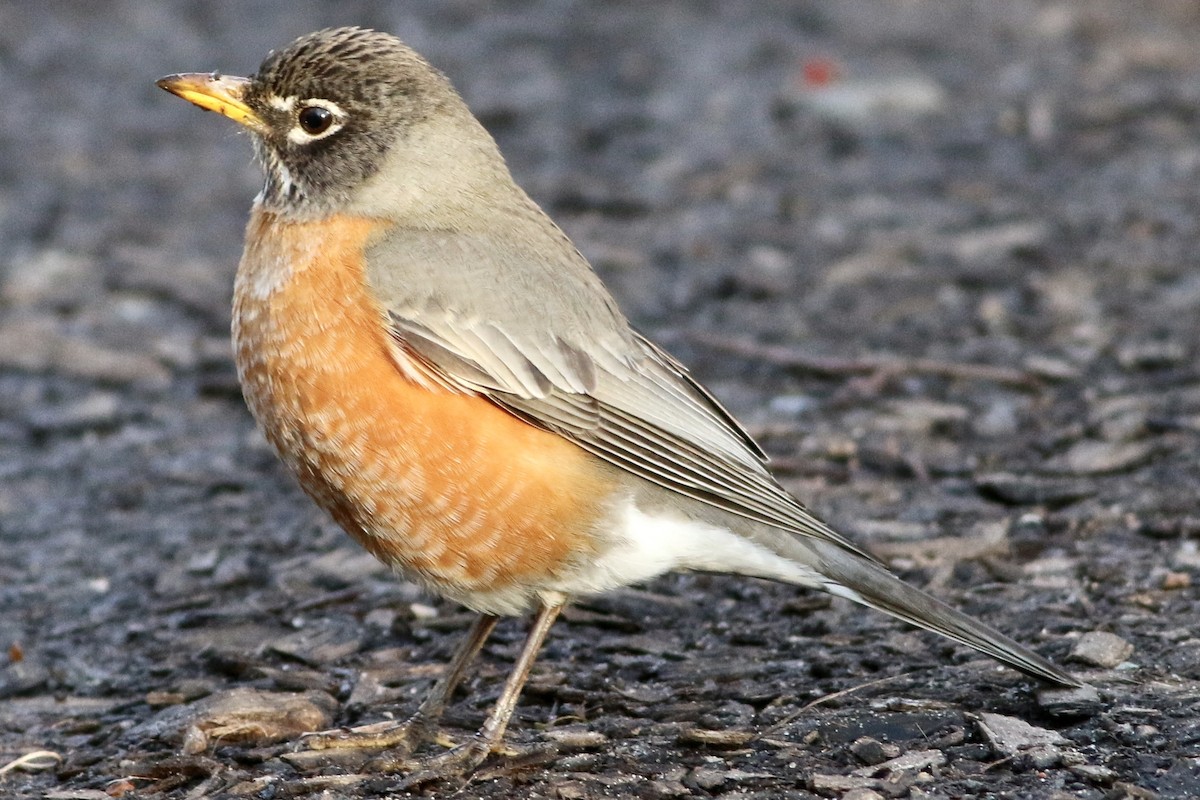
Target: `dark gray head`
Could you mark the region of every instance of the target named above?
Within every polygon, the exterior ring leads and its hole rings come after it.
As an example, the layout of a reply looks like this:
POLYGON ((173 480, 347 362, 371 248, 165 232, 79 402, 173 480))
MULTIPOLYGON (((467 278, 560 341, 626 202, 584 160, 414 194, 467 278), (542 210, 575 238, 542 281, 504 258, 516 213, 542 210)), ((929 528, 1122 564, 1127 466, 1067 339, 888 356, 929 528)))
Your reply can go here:
POLYGON ((268 207, 303 213, 321 213, 347 206, 355 192, 382 168, 391 149, 417 126, 434 117, 468 113, 447 79, 414 51, 390 34, 354 27, 323 30, 303 36, 282 49, 269 54, 256 73, 247 79, 210 74, 176 75, 161 79, 158 85, 202 107, 227 115, 255 132, 256 149, 267 174, 261 202, 268 207))
POLYGON ((404 130, 433 114, 454 94, 447 80, 415 52, 390 35, 357 27, 322 30, 299 38, 284 49, 269 54, 251 80, 243 99, 265 125, 256 149, 267 171, 264 203, 340 202, 381 167, 387 152, 404 130))

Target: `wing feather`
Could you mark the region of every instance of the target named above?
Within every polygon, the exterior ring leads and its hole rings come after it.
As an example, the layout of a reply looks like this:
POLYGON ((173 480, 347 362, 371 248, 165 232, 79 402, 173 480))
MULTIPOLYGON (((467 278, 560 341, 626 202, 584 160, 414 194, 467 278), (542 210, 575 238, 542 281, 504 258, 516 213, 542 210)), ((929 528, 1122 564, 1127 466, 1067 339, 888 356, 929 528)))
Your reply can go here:
POLYGON ((571 251, 580 264, 567 265, 531 255, 540 252, 535 246, 514 251, 498 239, 456 233, 453 247, 447 247, 446 232, 427 242, 417 230, 391 235, 368 260, 390 266, 369 276, 382 302, 396 356, 410 372, 412 360, 439 385, 479 395, 533 425, 553 431, 601 459, 657 485, 740 516, 804 535, 828 540, 865 557, 864 553, 815 518, 778 484, 765 467, 766 456, 741 425, 676 359, 632 330, 581 256, 571 251), (540 299, 536 318, 502 303, 513 287, 494 283, 507 270, 480 268, 469 259, 511 265, 520 277, 521 289, 540 299))

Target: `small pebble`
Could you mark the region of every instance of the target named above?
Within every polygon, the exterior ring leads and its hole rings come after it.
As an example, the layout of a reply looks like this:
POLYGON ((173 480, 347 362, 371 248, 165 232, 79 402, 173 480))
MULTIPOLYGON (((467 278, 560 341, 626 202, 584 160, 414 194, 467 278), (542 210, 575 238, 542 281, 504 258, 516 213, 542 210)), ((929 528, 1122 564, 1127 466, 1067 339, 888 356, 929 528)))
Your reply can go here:
POLYGON ((1062 735, 1055 731, 1037 727, 1017 718, 991 713, 981 713, 979 723, 981 731, 998 755, 1008 757, 1020 755, 1029 758, 1036 768, 1048 768, 1060 762, 1062 755, 1061 747, 1070 743, 1062 735))
POLYGON ((187 700, 181 692, 150 691, 143 698, 145 703, 152 707, 160 707, 181 704, 187 700))
POLYGON ((1054 717, 1092 717, 1101 710, 1101 698, 1099 693, 1094 687, 1086 685, 1082 687, 1067 689, 1043 689, 1037 693, 1037 701, 1042 710, 1054 717))
POLYGON ((874 791, 882 786, 881 781, 873 778, 854 776, 827 774, 812 774, 809 779, 809 785, 812 791, 822 795, 840 797, 851 791, 860 790, 874 791))
POLYGON ((1069 472, 1080 475, 1102 475, 1125 471, 1141 465, 1154 456, 1154 446, 1148 442, 1116 442, 1085 440, 1077 443, 1070 448, 1063 458, 1064 468, 1069 472))
POLYGON ((789 106, 802 108, 814 116, 848 125, 870 127, 886 120, 897 120, 936 113, 943 108, 946 98, 945 90, 932 79, 919 75, 905 76, 882 76, 852 80, 835 80, 824 83, 805 82, 801 87, 785 92, 781 100, 789 106))
POLYGON ((311 691, 303 693, 273 692, 241 687, 215 693, 193 703, 166 707, 146 722, 133 728, 125 734, 130 740, 161 739, 190 749, 199 746, 198 734, 211 739, 253 746, 294 739, 305 733, 326 728, 331 725, 337 703, 325 692, 311 691))
POLYGON ((1019 221, 986 227, 978 227, 955 236, 948 242, 951 253, 961 261, 972 263, 1019 251, 1030 251, 1040 248, 1050 234, 1050 228, 1042 221, 1019 221))
POLYGON ((1080 637, 1071 650, 1070 658, 1091 665, 1110 669, 1127 660, 1134 650, 1133 645, 1115 634, 1102 631, 1091 631, 1080 637))
POLYGON ((609 742, 609 738, 600 732, 576 727, 551 728, 544 733, 544 737, 561 749, 577 750, 590 749, 601 747, 609 742))
POLYGON ((872 737, 864 736, 854 741, 850 746, 850 751, 863 763, 869 765, 876 765, 900 755, 900 748, 893 744, 885 744, 872 737))
POLYGON ((886 773, 907 773, 925 771, 932 767, 938 767, 944 765, 947 759, 946 755, 939 750, 921 750, 910 752, 872 766, 860 768, 854 771, 855 775, 866 776, 886 773))
POLYGON ((1173 590, 1189 588, 1192 583, 1190 573, 1184 572, 1167 571, 1163 576, 1162 587, 1165 590, 1173 590))
POLYGON ((1098 765, 1083 764, 1076 766, 1071 766, 1070 771, 1077 776, 1091 783, 1102 785, 1108 785, 1114 782, 1117 777, 1117 773, 1113 769, 1098 765))
POLYGON ((180 752, 184 755, 197 755, 205 751, 208 746, 208 737, 197 725, 190 725, 184 732, 180 752))
POLYGON ((992 473, 975 477, 975 488, 983 495, 1013 506, 1043 505, 1053 508, 1061 507, 1092 496, 1098 491, 1092 482, 1083 480, 1062 478, 1048 478, 1010 473, 992 473))
POLYGON ((438 608, 424 603, 415 602, 410 604, 409 610, 414 620, 428 620, 437 618, 439 614, 438 608))
POLYGON ((875 790, 867 788, 855 788, 841 795, 841 800, 884 800, 884 796, 875 790))
POLYGON ((726 782, 726 771, 704 767, 697 767, 690 772, 689 780, 702 790, 709 791, 716 789, 726 782))
POLYGON ((0 368, 26 372, 49 372, 98 382, 107 385, 138 384, 162 388, 169 383, 170 375, 154 358, 131 352, 107 348, 93 341, 65 333, 60 326, 45 318, 20 317, 0 323, 0 368))
POLYGON ((1068 381, 1078 379, 1081 373, 1079 368, 1064 360, 1045 356, 1032 355, 1023 360, 1023 365, 1025 369, 1041 378, 1058 381, 1068 381))
POLYGON ((115 427, 119 422, 123 408, 122 401, 118 395, 108 392, 93 392, 79 401, 60 406, 39 406, 29 409, 26 419, 31 428, 37 431, 64 434, 115 427))
POLYGON ((1200 547, 1195 540, 1185 540, 1180 545, 1173 555, 1171 561, 1174 568, 1178 570, 1185 568, 1200 569, 1200 547))
POLYGON ((556 798, 560 800, 585 800, 592 795, 584 783, 577 781, 570 781, 556 784, 554 788, 556 798))
POLYGON ((734 730, 711 730, 692 728, 681 732, 678 739, 681 743, 721 748, 739 748, 744 746, 754 739, 755 734, 751 732, 734 730))
POLYGON ((1007 400, 998 400, 989 404, 983 412, 971 419, 971 427, 975 434, 984 437, 995 438, 1013 435, 1019 430, 1020 421, 1015 404, 1007 400))
POLYGON ((1130 344, 1120 347, 1117 351, 1116 356, 1119 364, 1126 369, 1156 369, 1174 366, 1184 361, 1187 357, 1187 352, 1181 343, 1166 341, 1168 342, 1149 342, 1130 344))

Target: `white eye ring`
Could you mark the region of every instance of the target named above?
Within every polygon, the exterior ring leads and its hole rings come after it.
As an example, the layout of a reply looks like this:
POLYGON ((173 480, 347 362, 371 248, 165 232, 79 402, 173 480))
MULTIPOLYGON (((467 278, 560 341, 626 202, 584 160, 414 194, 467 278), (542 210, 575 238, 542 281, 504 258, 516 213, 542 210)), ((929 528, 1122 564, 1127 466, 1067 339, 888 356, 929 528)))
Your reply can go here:
POLYGON ((303 144, 327 137, 341 129, 346 115, 337 104, 327 100, 312 98, 295 103, 295 107, 299 109, 297 113, 297 124, 288 132, 287 139, 294 144, 303 144))

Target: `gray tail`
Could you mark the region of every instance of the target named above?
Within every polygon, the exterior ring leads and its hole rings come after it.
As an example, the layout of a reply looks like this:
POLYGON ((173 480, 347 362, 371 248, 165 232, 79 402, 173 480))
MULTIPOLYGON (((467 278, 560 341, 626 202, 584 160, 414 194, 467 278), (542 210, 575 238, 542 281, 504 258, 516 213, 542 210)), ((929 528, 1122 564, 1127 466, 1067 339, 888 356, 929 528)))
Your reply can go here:
POLYGON ((842 548, 835 543, 812 538, 797 540, 813 550, 820 563, 820 571, 830 582, 826 590, 888 614, 915 626, 937 633, 975 649, 1029 676, 1064 687, 1077 687, 1084 684, 1051 662, 996 630, 956 610, 939 600, 897 578, 880 565, 842 548))

